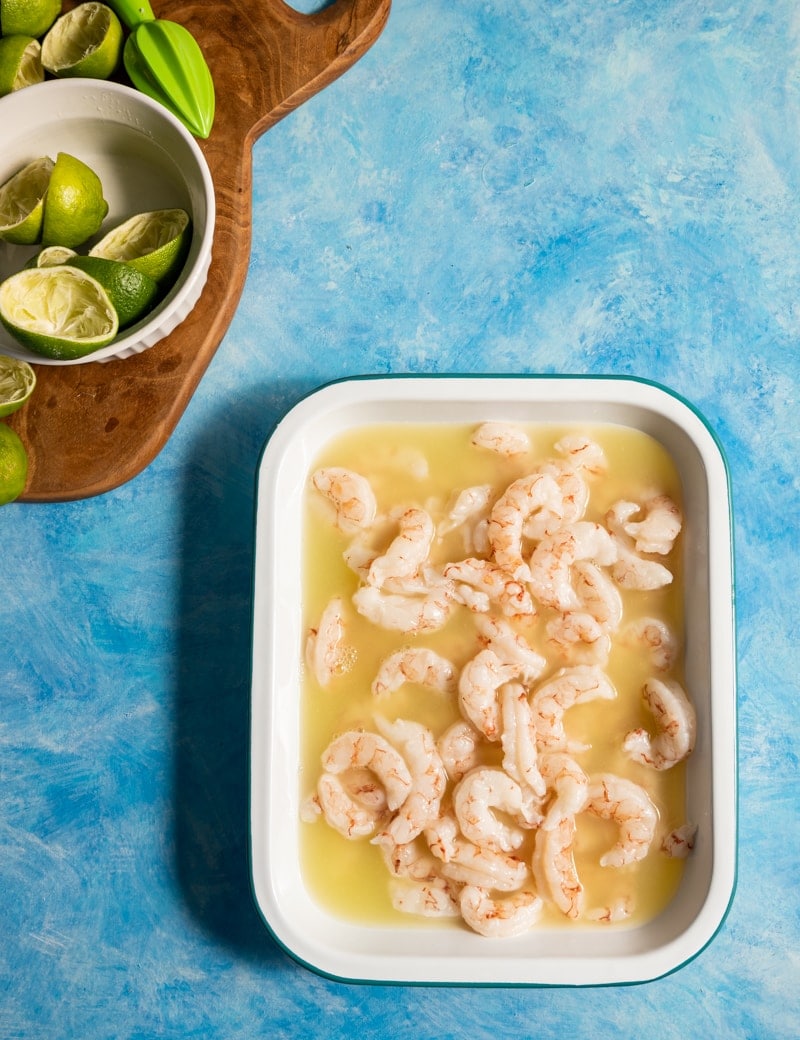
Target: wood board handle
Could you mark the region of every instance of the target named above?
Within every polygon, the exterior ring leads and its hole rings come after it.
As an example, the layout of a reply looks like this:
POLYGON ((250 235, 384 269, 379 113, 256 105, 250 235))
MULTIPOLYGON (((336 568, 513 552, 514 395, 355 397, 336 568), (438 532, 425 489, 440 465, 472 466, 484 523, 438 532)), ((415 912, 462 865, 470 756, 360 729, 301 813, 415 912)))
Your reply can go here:
POLYGON ((29 479, 19 501, 36 502, 74 500, 101 494, 130 480, 153 460, 172 433, 229 326, 241 296, 249 263, 252 221, 252 145, 266 130, 341 75, 370 48, 383 30, 392 0, 339 0, 313 15, 302 14, 280 0, 226 0, 225 4, 159 0, 154 8, 157 17, 181 22, 199 42, 214 78, 217 101, 215 122, 208 140, 198 142, 209 164, 216 192, 216 217, 212 260, 204 292, 188 318, 156 346, 130 358, 71 366, 36 366, 37 388, 27 405, 8 420, 25 442, 29 457, 29 479))

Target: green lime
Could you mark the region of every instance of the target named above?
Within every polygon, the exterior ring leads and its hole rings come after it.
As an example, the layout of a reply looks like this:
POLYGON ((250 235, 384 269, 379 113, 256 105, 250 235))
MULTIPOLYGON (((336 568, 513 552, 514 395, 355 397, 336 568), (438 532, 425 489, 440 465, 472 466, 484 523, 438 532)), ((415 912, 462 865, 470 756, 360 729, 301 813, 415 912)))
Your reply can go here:
POLYGON ((41 46, 35 38, 24 35, 13 35, 0 38, 0 98, 19 89, 42 82, 44 78, 44 71, 41 61, 41 46))
POLYGON ((0 505, 4 505, 18 498, 24 489, 27 478, 28 466, 27 452, 23 443, 14 430, 4 423, 0 423, 0 505))
POLYGON ((25 265, 27 268, 40 267, 48 267, 66 263, 78 255, 75 250, 68 247, 60 246, 47 246, 34 255, 25 265))
POLYGON ((159 288, 154 279, 125 262, 89 256, 76 256, 67 261, 70 266, 74 266, 90 275, 103 286, 117 314, 120 329, 132 324, 153 307, 159 293, 159 288))
POLYGON ((190 241, 190 219, 186 210, 174 208, 139 213, 111 230, 90 251, 89 255, 124 261, 137 268, 158 282, 163 282, 175 277, 183 264, 190 241))
POLYGON ((0 0, 0 30, 3 36, 18 34, 34 37, 40 37, 49 30, 60 13, 62 5, 61 0, 0 0))
POLYGON ((72 9, 58 19, 45 37, 42 44, 42 63, 45 69, 57 77, 85 77, 97 79, 109 79, 118 65, 122 47, 122 28, 118 17, 107 5, 97 2, 86 2, 72 9))
POLYGON ((108 204, 104 198, 102 184, 96 173, 80 160, 66 153, 59 152, 51 174, 44 209, 42 232, 42 244, 72 247, 79 246, 98 231, 108 211, 108 204))
POLYGON ((118 318, 106 291, 94 278, 73 266, 61 266, 23 269, 0 283, 0 320, 17 340, 35 353, 58 360, 69 360, 84 357, 105 346, 113 340, 118 330, 118 318))
POLYGON ((43 157, 28 164, 0 187, 0 238, 15 244, 33 244, 41 240, 44 208, 44 202, 54 165, 53 160, 48 157, 43 157))
POLYGON ((33 368, 26 362, 18 359, 0 355, 0 417, 8 416, 22 407, 30 397, 35 387, 36 377, 33 368))

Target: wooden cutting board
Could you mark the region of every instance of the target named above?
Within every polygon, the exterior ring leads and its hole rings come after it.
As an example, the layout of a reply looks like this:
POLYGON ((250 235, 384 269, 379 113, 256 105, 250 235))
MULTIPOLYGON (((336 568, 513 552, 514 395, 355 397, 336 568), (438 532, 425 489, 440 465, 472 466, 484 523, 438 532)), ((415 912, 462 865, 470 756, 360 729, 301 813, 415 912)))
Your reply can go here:
POLYGON ((155 15, 184 24, 200 43, 215 81, 216 117, 209 139, 200 142, 216 188, 216 220, 212 262, 203 295, 188 318, 158 345, 128 359, 71 366, 36 366, 37 388, 29 403, 9 419, 29 449, 29 477, 20 501, 37 502, 75 500, 103 493, 134 477, 153 460, 173 431, 230 324, 244 286, 250 255, 252 204, 252 146, 256 139, 284 116, 332 82, 360 58, 376 40, 388 19, 391 0, 339 0, 314 15, 301 14, 279 0, 226 0, 218 3, 152 0, 155 15))

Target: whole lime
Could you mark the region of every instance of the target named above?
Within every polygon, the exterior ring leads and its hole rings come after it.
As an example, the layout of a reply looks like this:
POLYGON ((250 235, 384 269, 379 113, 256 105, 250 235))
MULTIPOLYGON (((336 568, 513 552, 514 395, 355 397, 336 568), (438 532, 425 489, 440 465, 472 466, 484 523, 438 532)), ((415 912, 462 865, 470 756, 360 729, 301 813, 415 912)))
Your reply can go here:
POLYGON ((24 444, 14 430, 4 423, 0 423, 0 505, 4 505, 15 500, 23 491, 26 483, 28 470, 28 458, 24 444))

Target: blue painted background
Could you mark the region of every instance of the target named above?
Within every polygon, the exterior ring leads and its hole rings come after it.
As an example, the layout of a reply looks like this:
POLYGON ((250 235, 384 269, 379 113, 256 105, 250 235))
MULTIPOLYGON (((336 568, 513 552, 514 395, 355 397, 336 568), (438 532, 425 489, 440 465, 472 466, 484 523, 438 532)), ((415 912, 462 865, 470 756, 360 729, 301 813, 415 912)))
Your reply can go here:
POLYGON ((120 489, 89 501, 43 506, 15 504, 0 510, 0 1040, 13 1038, 292 1037, 490 1038, 525 1037, 792 1038, 800 1035, 798 565, 800 322, 800 15, 792 0, 581 0, 395 0, 389 24, 372 50, 347 75, 265 135, 254 147, 254 233, 248 282, 232 326, 171 440, 145 472, 120 489), (250 901, 247 856, 247 750, 253 490, 260 448, 271 426, 303 393, 332 378, 360 372, 618 372, 659 380, 695 402, 717 431, 729 457, 734 491, 740 689, 740 855, 738 895, 720 935, 694 962, 667 978, 636 987, 587 990, 445 990, 359 987, 328 982, 296 966, 271 942, 250 901))

